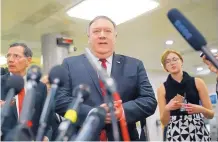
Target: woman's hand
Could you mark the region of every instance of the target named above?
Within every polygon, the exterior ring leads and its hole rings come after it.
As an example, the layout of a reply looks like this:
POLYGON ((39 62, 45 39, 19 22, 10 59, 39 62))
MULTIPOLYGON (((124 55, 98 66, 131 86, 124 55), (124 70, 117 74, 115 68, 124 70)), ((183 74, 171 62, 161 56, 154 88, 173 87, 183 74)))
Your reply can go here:
POLYGON ((166 110, 169 111, 180 109, 182 105, 180 102, 175 100, 175 98, 171 99, 170 101, 165 107, 166 110))
POLYGON ((204 108, 202 106, 194 104, 184 104, 184 106, 186 110, 188 113, 188 114, 192 114, 203 113, 204 112, 204 108))

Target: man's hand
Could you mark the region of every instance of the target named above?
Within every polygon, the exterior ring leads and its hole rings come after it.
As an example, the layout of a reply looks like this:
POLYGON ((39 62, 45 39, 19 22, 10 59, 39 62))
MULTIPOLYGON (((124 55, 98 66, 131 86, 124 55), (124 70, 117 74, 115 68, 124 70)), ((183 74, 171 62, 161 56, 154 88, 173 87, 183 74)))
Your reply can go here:
POLYGON ((102 104, 101 103, 100 107, 103 107, 105 110, 107 114, 106 115, 105 122, 106 124, 110 124, 111 123, 111 119, 109 111, 109 108, 106 103, 102 104))
MULTIPOLYGON (((207 63, 207 65, 210 70, 218 75, 218 70, 208 59, 207 61, 205 54, 203 57, 203 61, 206 65, 207 63)), ((218 61, 218 55, 215 56, 218 61)))
POLYGON ((124 114, 124 110, 121 108, 122 100, 118 100, 120 101, 114 101, 115 113, 115 115, 118 121, 121 119, 124 114))
POLYGON ((114 105, 115 107, 119 107, 122 103, 122 100, 118 100, 120 101, 114 101, 114 105))
MULTIPOLYGON (((121 120, 120 119, 122 115, 123 111, 119 109, 120 107, 119 106, 121 105, 122 101, 121 100, 119 101, 114 101, 115 117, 116 115, 117 120, 121 120)), ((111 115, 109 111, 109 108, 106 103, 103 104, 99 106, 102 107, 106 110, 107 114, 106 115, 105 122, 106 124, 110 124, 111 122, 111 115)))
POLYGON ((47 136, 45 136, 44 135, 43 140, 42 142, 48 142, 49 140, 47 136))
POLYGON ((4 107, 3 106, 5 103, 5 101, 1 100, 0 101, 0 107, 4 107))
POLYGON ((102 107, 106 110, 107 114, 109 112, 109 108, 106 103, 102 104, 99 106, 102 107))

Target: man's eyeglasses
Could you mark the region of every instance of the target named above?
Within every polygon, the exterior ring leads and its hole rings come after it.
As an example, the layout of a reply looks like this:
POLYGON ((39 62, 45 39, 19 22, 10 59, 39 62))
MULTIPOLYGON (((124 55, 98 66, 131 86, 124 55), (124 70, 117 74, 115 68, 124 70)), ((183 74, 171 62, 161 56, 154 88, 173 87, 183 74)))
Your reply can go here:
POLYGON ((91 32, 96 35, 100 35, 102 32, 103 30, 104 35, 109 35, 113 32, 112 31, 111 29, 95 29, 91 32))
POLYGON ((177 62, 179 59, 180 58, 177 58, 173 57, 175 58, 165 60, 165 64, 168 64, 172 62, 173 63, 177 62))
POLYGON ((12 58, 11 57, 16 60, 18 60, 23 57, 25 56, 21 56, 17 54, 7 54, 5 57, 8 59, 12 58))

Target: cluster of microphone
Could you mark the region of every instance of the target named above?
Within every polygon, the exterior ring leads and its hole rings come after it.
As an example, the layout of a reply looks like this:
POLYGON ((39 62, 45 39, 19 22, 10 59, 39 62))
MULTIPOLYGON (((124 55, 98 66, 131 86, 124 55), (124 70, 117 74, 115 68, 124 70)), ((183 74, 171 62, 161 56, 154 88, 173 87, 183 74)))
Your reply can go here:
MULTIPOLYGON (((67 80, 67 72, 62 66, 58 65, 52 68, 49 74, 49 81, 51 85, 50 94, 46 98, 40 118, 39 123, 39 127, 37 133, 33 134, 30 129, 31 126, 27 125, 31 120, 34 112, 34 108, 36 97, 36 87, 40 80, 42 73, 40 67, 33 65, 28 70, 26 75, 27 79, 25 84, 26 92, 25 98, 24 98, 22 111, 17 125, 13 131, 13 137, 9 138, 11 140, 21 141, 26 140, 33 140, 42 141, 44 136, 46 132, 46 128, 50 113, 53 105, 54 106, 55 97, 58 89, 64 85, 65 80, 67 80)), ((84 102, 90 95, 90 90, 89 85, 81 84, 74 88, 72 94, 75 98, 69 106, 64 116, 65 120, 60 123, 58 130, 58 134, 55 139, 58 141, 92 141, 94 134, 99 133, 104 125, 104 121, 106 116, 106 112, 103 108, 99 107, 94 108, 88 115, 86 119, 83 124, 82 128, 77 134, 76 129, 76 125, 75 125, 78 120, 78 113, 80 108, 80 104, 84 102)), ((201 33, 176 9, 172 9, 167 13, 168 18, 173 25, 190 45, 197 51, 201 50, 212 63, 218 68, 218 62, 210 51, 206 47, 207 42, 201 33)), ((107 90, 106 102, 109 106, 112 118, 112 126, 114 134, 114 139, 119 141, 118 128, 116 119, 113 110, 113 100, 120 100, 119 94, 117 93, 115 81, 107 75, 106 71, 97 63, 94 62, 92 55, 88 49, 86 49, 86 55, 92 65, 97 71, 107 90)), ((11 102, 13 102, 15 98, 24 86, 24 80, 22 76, 13 75, 9 77, 7 83, 8 93, 3 106, 1 114, 1 127, 5 121, 5 119, 8 115, 10 110, 11 102)), ((129 134, 127 128, 126 120, 124 115, 120 121, 120 126, 122 134, 124 140, 129 141, 129 134)), ((121 110, 123 105, 120 105, 121 110)))
MULTIPOLYGON (((63 86, 65 81, 67 77, 67 72, 62 66, 58 65, 52 68, 49 74, 49 81, 51 85, 50 91, 46 98, 40 118, 38 130, 36 134, 31 133, 31 125, 27 125, 32 119, 36 97, 36 87, 42 75, 40 67, 33 65, 28 69, 26 78, 27 78, 25 86, 26 90, 26 94, 24 98, 22 110, 20 115, 18 124, 15 127, 8 135, 5 140, 16 141, 23 141, 27 140, 29 141, 33 140, 42 141, 44 136, 46 132, 46 128, 53 105, 54 107, 55 96, 57 93, 58 88, 63 86)), ((104 121, 106 116, 106 111, 102 108, 98 107, 92 110, 87 117, 83 124, 83 128, 76 136, 76 126, 74 125, 77 121, 79 119, 77 114, 80 108, 80 104, 90 96, 90 90, 89 86, 84 84, 80 84, 75 88, 72 93, 76 98, 69 106, 64 116, 65 120, 60 123, 58 130, 58 134, 56 137, 56 141, 71 140, 81 141, 86 140, 92 140, 95 133, 99 133, 104 125, 104 121)), ((8 78, 7 85, 8 91, 5 103, 2 108, 1 119, 1 127, 5 121, 5 119, 9 114, 11 107, 11 102, 15 101, 15 97, 24 87, 24 81, 23 77, 16 75, 12 75, 8 78)))

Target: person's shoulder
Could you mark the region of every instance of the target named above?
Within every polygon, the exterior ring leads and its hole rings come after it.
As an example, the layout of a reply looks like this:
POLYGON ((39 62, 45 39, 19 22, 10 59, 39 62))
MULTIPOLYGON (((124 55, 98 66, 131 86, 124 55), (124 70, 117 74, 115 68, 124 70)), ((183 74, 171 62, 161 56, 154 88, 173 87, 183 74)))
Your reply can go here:
POLYGON ((198 90, 199 88, 200 90, 203 86, 207 86, 206 85, 203 79, 202 79, 198 77, 194 77, 195 84, 198 90))
POLYGON ((115 54, 115 56, 118 56, 116 57, 121 58, 127 62, 130 63, 138 64, 142 62, 141 60, 134 57, 132 57, 125 55, 119 54, 115 54))
POLYGON ((195 81, 196 82, 200 83, 204 82, 204 80, 198 77, 193 77, 195 81))
POLYGON ((8 76, 9 78, 9 74, 3 74, 5 75, 1 75, 1 81, 0 82, 1 86, 0 87, 1 87, 1 91, 0 96, 2 99, 6 99, 5 98, 7 94, 6 94, 8 89, 7 85, 6 87, 8 76))
POLYGON ((1 76, 1 83, 5 82, 9 76, 9 73, 2 75, 1 76))
POLYGON ((163 82, 157 89, 157 93, 158 95, 165 94, 166 90, 165 92, 165 87, 163 82))
POLYGON ((82 55, 72 56, 68 57, 63 60, 66 62, 71 61, 69 62, 76 61, 80 60, 85 57, 85 55, 84 54, 80 54, 82 55))
POLYGON ((160 83, 160 86, 156 89, 161 90, 165 90, 165 87, 163 82, 161 85, 160 83))

